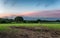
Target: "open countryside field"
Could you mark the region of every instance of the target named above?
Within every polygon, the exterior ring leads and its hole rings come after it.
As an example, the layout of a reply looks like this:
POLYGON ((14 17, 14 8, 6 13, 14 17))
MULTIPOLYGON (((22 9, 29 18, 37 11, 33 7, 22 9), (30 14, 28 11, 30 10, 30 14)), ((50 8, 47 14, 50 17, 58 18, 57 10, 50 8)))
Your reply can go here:
POLYGON ((58 23, 54 23, 56 24, 52 23, 53 24, 49 23, 41 23, 43 24, 39 23, 28 23, 30 24, 26 23, 20 23, 22 24, 15 23, 17 24, 0 24, 0 38, 60 38, 60 24, 58 23))
POLYGON ((41 26, 45 26, 51 29, 60 29, 60 24, 54 23, 56 24, 52 23, 53 24, 47 23, 49 24, 45 23, 41 23, 43 24, 37 23, 28 23, 30 24, 26 23, 23 23, 19 24, 0 24, 0 30, 8 29, 9 26, 19 26, 30 27, 36 27, 41 26))

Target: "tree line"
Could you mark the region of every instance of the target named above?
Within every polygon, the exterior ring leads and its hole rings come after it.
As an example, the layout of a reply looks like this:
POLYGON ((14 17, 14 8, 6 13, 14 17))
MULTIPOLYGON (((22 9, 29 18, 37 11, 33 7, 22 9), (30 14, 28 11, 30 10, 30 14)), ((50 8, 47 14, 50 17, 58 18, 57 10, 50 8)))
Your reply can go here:
POLYGON ((53 21, 45 20, 39 20, 41 19, 33 20, 24 20, 24 18, 20 16, 18 16, 13 19, 4 18, 0 18, 0 23, 35 23, 46 22, 60 22, 60 20, 53 21))

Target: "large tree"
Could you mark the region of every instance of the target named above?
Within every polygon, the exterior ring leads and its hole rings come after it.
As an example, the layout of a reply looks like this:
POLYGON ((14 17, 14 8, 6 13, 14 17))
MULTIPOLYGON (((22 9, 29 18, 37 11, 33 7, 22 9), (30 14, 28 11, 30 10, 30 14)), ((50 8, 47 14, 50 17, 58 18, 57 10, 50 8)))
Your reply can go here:
POLYGON ((24 19, 22 18, 24 17, 18 16, 16 18, 15 16, 15 21, 18 22, 23 22, 24 19))
POLYGON ((37 21, 39 24, 41 20, 39 19, 37 19, 37 21))

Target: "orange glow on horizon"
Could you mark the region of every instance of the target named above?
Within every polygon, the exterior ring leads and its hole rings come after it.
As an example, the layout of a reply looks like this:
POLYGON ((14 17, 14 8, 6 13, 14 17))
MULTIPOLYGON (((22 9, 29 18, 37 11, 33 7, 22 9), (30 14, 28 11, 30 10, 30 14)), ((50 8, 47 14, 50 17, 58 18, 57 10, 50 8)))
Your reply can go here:
POLYGON ((4 13, 0 14, 0 17, 12 16, 28 16, 37 17, 35 16, 42 17, 60 17, 60 11, 58 10, 54 10, 52 11, 42 11, 30 12, 26 12, 13 14, 14 13, 4 13))
POLYGON ((2 18, 8 16, 30 16, 28 15, 32 14, 36 12, 25 12, 23 13, 19 13, 15 14, 9 13, 4 13, 0 14, 0 18, 2 18))

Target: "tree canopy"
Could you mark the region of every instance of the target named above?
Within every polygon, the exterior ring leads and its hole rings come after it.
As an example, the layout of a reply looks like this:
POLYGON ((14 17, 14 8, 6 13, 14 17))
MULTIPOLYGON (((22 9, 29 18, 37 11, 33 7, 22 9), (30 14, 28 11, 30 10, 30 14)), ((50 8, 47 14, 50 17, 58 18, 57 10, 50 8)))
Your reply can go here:
POLYGON ((23 22, 24 19, 22 18, 24 17, 18 16, 16 18, 15 16, 15 21, 18 22, 23 22))

